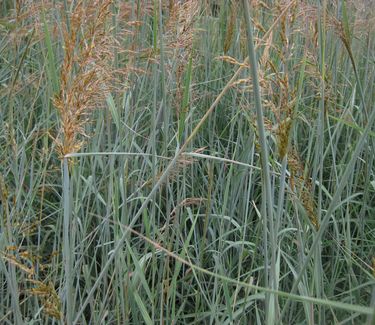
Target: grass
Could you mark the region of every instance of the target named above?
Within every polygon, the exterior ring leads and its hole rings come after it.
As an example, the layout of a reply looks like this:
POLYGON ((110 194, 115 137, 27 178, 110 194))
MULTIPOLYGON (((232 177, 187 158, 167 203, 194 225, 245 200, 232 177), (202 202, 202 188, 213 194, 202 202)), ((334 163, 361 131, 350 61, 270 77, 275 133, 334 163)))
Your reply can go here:
POLYGON ((0 205, 1 217, 0 244, 0 324, 370 324, 374 323, 375 285, 375 165, 374 156, 375 7, 365 1, 183 1, 5 1, 0 1, 0 205))

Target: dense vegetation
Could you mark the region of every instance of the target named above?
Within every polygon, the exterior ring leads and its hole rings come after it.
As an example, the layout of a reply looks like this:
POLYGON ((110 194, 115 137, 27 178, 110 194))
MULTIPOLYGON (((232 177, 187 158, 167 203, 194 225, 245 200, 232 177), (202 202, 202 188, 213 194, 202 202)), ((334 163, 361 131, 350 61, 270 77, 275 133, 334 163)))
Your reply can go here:
POLYGON ((77 1, 59 0, 1 0, 0 5, 0 324, 371 324, 374 316, 375 296, 375 8, 373 1, 191 0, 183 1, 89 0, 77 1))

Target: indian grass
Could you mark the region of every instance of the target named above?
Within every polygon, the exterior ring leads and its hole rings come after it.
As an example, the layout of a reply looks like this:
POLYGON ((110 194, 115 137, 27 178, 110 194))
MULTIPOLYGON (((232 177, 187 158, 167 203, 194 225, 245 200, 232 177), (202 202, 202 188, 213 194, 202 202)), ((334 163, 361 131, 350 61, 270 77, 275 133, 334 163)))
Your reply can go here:
POLYGON ((373 6, 364 11, 365 1, 345 1, 319 3, 311 1, 243 1, 93 1, 29 2, 4 0, 0 5, 0 146, 0 209, 1 213, 0 248, 0 322, 6 324, 46 323, 55 324, 252 323, 371 323, 374 316, 374 173, 374 123, 373 6), (255 59, 248 60, 248 44, 254 45, 255 59), (265 224, 266 210, 274 219, 265 224), (264 176, 269 179, 265 196, 264 176))

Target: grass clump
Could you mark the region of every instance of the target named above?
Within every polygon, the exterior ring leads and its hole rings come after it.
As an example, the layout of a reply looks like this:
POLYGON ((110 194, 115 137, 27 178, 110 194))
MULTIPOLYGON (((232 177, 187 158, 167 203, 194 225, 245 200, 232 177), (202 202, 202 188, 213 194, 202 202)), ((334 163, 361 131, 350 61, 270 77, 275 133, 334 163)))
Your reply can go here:
POLYGON ((0 5, 0 280, 0 324, 185 324, 345 324, 372 324, 374 317, 375 223, 374 98, 374 7, 366 1, 193 1, 2 1, 0 5))

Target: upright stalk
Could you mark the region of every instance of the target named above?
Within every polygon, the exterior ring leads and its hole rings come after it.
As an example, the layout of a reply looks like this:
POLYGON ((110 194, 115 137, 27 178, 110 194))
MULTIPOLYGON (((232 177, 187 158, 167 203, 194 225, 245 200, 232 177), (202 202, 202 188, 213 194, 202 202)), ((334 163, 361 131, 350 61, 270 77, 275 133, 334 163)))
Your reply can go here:
POLYGON ((64 157, 63 162, 63 207, 64 211, 63 234, 63 258, 65 269, 65 286, 64 290, 65 296, 65 306, 66 314, 65 321, 67 325, 71 325, 73 320, 73 302, 72 283, 73 278, 72 255, 72 249, 74 248, 69 244, 72 238, 71 233, 71 222, 70 217, 71 213, 70 194, 71 196, 70 188, 69 171, 68 162, 68 158, 64 157))
MULTIPOLYGON (((262 209, 264 230, 265 268, 265 273, 266 281, 265 285, 270 287, 275 290, 277 286, 275 273, 276 255, 277 247, 273 216, 273 201, 270 174, 269 163, 267 140, 265 134, 262 105, 261 100, 261 94, 257 70, 257 61, 253 38, 253 30, 251 21, 249 4, 247 0, 243 0, 245 23, 246 21, 247 41, 249 59, 251 70, 251 75, 253 84, 255 105, 257 116, 257 122, 261 152, 262 178, 262 209), (268 251, 267 246, 270 242, 271 255, 270 273, 268 269, 268 251), (270 235, 270 241, 268 242, 267 237, 268 231, 270 235)), ((266 300, 266 324, 276 324, 276 297, 273 295, 267 295, 266 300)))

